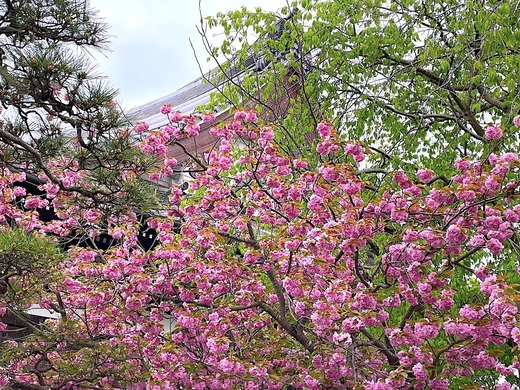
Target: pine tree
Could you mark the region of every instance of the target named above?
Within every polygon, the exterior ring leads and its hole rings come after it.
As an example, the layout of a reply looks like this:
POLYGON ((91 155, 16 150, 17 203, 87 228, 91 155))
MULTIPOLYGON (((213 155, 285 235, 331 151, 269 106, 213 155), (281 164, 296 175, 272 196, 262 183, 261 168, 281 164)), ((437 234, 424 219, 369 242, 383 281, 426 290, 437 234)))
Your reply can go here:
POLYGON ((103 77, 96 73, 89 56, 89 49, 105 49, 107 44, 107 26, 97 15, 86 0, 6 0, 0 2, 0 103, 3 109, 3 116, 0 126, 0 160, 4 167, 19 171, 31 171, 64 189, 85 196, 95 203, 115 203, 125 206, 146 202, 142 195, 143 183, 137 179, 130 186, 128 181, 121 180, 121 173, 130 170, 139 173, 152 164, 150 160, 137 155, 127 131, 122 130, 127 123, 115 101, 118 92, 108 85, 103 77), (75 185, 61 179, 51 168, 56 163, 48 163, 58 158, 66 166, 76 171, 88 172, 89 184, 75 185), (78 161, 74 168, 65 162, 78 161), (121 196, 121 192, 126 192, 128 196, 121 196))

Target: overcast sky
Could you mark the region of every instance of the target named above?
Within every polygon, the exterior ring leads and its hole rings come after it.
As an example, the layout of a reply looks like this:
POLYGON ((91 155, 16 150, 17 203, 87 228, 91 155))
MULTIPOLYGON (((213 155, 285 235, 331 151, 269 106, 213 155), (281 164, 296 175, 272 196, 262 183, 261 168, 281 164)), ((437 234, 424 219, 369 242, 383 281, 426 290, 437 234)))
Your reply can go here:
MULTIPOLYGON (((110 83, 120 90, 119 100, 125 108, 132 108, 168 94, 198 77, 200 73, 189 39, 194 43, 196 53, 205 69, 209 70, 206 61, 207 56, 196 28, 199 23, 199 0, 90 0, 91 6, 99 11, 99 15, 110 25, 111 45, 111 52, 96 56, 99 72, 108 76, 110 83)), ((245 6, 251 9, 258 7, 275 11, 287 4, 287 0, 201 0, 203 15, 211 15, 245 6)), ((220 37, 213 37, 216 43, 220 37)))

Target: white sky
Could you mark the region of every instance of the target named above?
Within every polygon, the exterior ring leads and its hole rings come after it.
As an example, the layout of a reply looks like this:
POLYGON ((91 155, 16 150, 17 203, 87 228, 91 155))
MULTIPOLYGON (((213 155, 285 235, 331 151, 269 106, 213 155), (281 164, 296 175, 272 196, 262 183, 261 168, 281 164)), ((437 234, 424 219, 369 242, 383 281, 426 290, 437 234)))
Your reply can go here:
MULTIPOLYGON (((206 62, 207 56, 196 28, 200 21, 199 0, 90 0, 91 6, 99 11, 99 15, 109 24, 111 37, 110 52, 95 55, 99 73, 108 76, 109 83, 120 90, 119 102, 128 109, 166 95, 172 92, 200 76, 200 72, 189 41, 190 37, 205 72, 211 67, 206 62)), ((204 16, 235 9, 245 6, 251 9, 261 7, 265 10, 275 11, 287 4, 287 0, 201 0, 202 11, 204 16)), ((218 42, 219 36, 211 38, 218 42)))

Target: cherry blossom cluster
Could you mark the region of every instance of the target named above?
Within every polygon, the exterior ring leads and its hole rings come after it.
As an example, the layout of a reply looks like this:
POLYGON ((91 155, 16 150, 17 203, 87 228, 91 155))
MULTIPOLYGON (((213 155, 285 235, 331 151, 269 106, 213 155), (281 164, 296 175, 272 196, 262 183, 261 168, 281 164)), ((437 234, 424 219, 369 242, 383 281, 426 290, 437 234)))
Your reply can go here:
MULTIPOLYGON (((105 221, 115 242, 106 252, 92 247, 71 246, 67 260, 59 264, 60 283, 53 287, 61 301, 49 294, 37 303, 51 310, 61 307, 61 317, 44 324, 60 340, 31 338, 11 346, 17 357, 0 371, 3 383, 66 384, 70 388, 82 386, 78 379, 90 377, 97 387, 144 389, 183 387, 196 389, 283 388, 446 389, 454 383, 471 384, 475 377, 492 378, 500 389, 513 388, 520 366, 516 351, 520 346, 517 236, 520 208, 518 200, 519 160, 515 153, 489 153, 484 160, 457 158, 450 173, 421 168, 415 172, 359 169, 359 163, 370 164, 363 142, 344 141, 327 121, 317 125, 316 161, 286 155, 277 143, 276 129, 262 123, 254 112, 237 111, 230 122, 219 124, 209 130, 219 141, 202 156, 192 156, 196 175, 187 192, 173 185, 164 213, 150 218, 148 226, 157 231, 157 244, 151 248, 141 248, 137 240, 139 225, 132 211, 105 221), (36 369, 42 360, 51 362, 53 368, 45 371, 36 369)), ((11 205, 24 192, 15 185, 24 175, 7 173, 0 181, 1 206, 24 227, 45 234, 69 234, 79 226, 92 236, 102 215, 95 210, 69 209, 60 189, 48 183, 47 198, 25 198, 25 209, 44 207, 49 201, 58 212, 59 220, 25 226, 28 215, 11 205)), ((184 137, 195 137, 201 130, 195 117, 186 117, 166 106, 160 110, 171 122, 164 129, 150 130, 147 124, 138 124, 134 129, 142 139, 138 148, 159 158, 158 176, 171 174, 178 161, 169 154, 170 147, 184 137)), ((73 169, 62 176, 73 185, 82 180, 73 169)), ((503 135, 494 128, 486 132, 488 140, 497 140, 503 135)), ((204 121, 212 122, 214 117, 206 113, 204 121)))

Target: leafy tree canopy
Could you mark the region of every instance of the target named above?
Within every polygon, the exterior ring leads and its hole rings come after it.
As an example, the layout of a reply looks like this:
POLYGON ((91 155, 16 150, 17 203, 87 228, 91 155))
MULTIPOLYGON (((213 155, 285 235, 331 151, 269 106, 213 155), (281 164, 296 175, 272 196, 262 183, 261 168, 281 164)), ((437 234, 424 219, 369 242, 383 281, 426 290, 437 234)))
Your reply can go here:
POLYGON ((363 141, 372 147, 379 164, 402 162, 448 168, 456 155, 482 157, 486 124, 490 122, 505 126, 504 148, 514 150, 519 146, 516 132, 510 125, 512 117, 520 111, 519 100, 520 30, 519 26, 520 8, 516 0, 492 1, 415 0, 407 1, 351 0, 294 0, 278 14, 243 9, 209 18, 202 30, 211 57, 229 60, 220 66, 229 78, 240 70, 246 72, 228 84, 223 93, 215 95, 213 104, 233 104, 239 107, 248 101, 264 112, 263 117, 277 122, 280 127, 280 144, 287 145, 287 150, 305 152, 304 134, 311 132, 322 118, 333 118, 334 125, 349 138, 363 141), (220 47, 212 46, 206 35, 217 26, 224 29, 226 39, 220 47))

